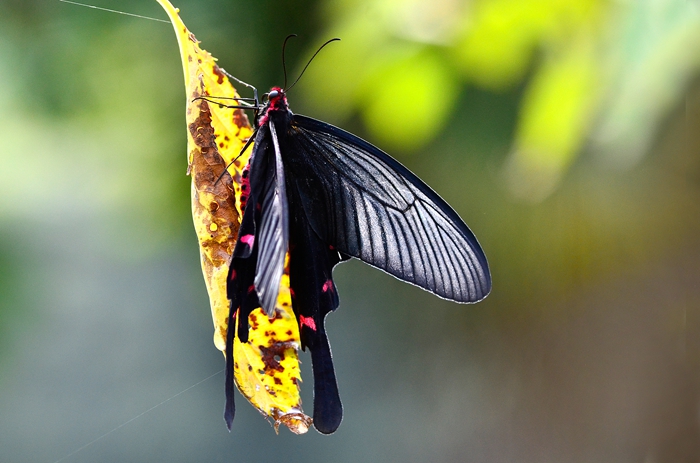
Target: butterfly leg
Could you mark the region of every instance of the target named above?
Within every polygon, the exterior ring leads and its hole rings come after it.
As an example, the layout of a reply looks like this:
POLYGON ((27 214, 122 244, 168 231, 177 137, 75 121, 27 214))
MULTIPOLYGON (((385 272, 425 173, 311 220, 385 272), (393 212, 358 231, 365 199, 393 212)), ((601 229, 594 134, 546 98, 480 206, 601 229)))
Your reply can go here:
POLYGON ((258 92, 256 88, 252 85, 245 82, 232 75, 222 68, 219 68, 227 77, 234 80, 238 83, 248 88, 252 89, 254 93, 254 97, 255 107, 259 106, 258 99, 258 92))

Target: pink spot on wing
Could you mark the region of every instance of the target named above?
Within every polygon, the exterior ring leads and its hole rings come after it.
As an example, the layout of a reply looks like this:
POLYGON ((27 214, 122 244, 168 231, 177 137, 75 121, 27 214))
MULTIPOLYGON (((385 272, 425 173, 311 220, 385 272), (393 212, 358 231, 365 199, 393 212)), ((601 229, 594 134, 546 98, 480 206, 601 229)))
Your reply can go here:
POLYGON ((235 270, 231 270, 230 280, 232 281, 235 280, 236 276, 236 272, 235 270))
POLYGON ((313 330, 314 331, 316 331, 316 327, 315 320, 311 317, 306 317, 302 315, 300 315, 300 322, 301 326, 306 326, 313 330))
POLYGON ((252 293, 255 289, 255 286, 254 285, 250 285, 248 289, 248 293, 252 293))
POLYGON ((249 234, 241 237, 240 240, 247 245, 252 248, 255 240, 255 236, 251 234, 249 234))
POLYGON ((323 284, 322 289, 323 292, 326 292, 332 289, 333 287, 333 285, 332 280, 329 279, 323 284))

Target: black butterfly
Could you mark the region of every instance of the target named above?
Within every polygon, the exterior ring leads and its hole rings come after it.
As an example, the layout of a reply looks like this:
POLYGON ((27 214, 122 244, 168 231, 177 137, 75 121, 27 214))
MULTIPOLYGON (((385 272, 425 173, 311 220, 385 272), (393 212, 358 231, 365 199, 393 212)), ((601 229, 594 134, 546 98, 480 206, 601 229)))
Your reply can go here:
MULTIPOLYGON (((237 310, 239 321, 246 321, 251 311, 258 307, 273 316, 285 263, 285 255, 289 251, 289 274, 293 309, 299 324, 302 347, 310 349, 314 376, 314 400, 313 423, 319 432, 330 435, 341 423, 343 413, 324 324, 325 315, 339 306, 339 299, 331 275, 335 264, 354 257, 446 299, 463 303, 477 303, 489 294, 491 281, 487 260, 476 238, 455 211, 420 179, 386 153, 348 132, 323 122, 292 113, 289 109, 284 89, 275 86, 265 97, 265 106, 256 106, 254 148, 244 174, 242 203, 243 217, 229 272, 228 294, 231 304, 228 327, 233 327, 237 310)), ((226 398, 225 419, 230 430, 234 414, 233 335, 247 343, 249 325, 244 322, 228 332, 226 350, 226 398)))

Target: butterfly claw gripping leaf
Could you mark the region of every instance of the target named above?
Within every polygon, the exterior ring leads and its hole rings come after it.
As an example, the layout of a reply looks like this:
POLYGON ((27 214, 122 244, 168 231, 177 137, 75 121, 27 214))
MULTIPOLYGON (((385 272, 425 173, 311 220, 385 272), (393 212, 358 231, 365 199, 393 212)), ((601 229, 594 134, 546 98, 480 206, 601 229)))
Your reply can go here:
MULTIPOLYGON (((236 162, 230 163, 239 154, 253 132, 247 117, 242 110, 225 108, 198 98, 211 96, 234 98, 239 96, 212 56, 200 48, 198 43, 179 18, 178 11, 166 0, 158 0, 168 14, 175 29, 182 57, 187 98, 188 152, 188 172, 192 178, 192 207, 194 224, 200 247, 202 268, 209 296, 215 329, 214 342, 218 349, 225 353, 227 334, 229 330, 229 301, 227 295, 227 277, 241 222, 241 175, 250 153, 250 148, 236 162)), ((246 343, 233 336, 233 379, 241 392, 264 416, 272 418, 276 431, 281 423, 297 434, 305 433, 311 425, 311 419, 302 412, 299 392, 300 378, 298 352, 300 337, 296 318, 291 309, 288 276, 284 275, 280 286, 273 317, 269 317, 258 308, 252 311, 248 318, 250 333, 246 343)), ((233 417, 232 400, 227 410, 229 424, 233 417)), ((236 316, 234 323, 240 322, 236 316)))

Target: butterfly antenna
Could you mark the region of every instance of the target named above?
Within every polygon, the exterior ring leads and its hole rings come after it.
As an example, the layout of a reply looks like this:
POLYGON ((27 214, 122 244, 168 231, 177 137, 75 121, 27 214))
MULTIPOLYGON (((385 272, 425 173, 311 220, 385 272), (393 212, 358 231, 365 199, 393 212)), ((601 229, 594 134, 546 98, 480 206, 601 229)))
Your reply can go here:
MULTIPOLYGON (((285 85, 285 92, 290 90, 300 79, 310 64, 313 60, 323 48, 332 42, 336 41, 340 41, 340 38, 334 38, 327 41, 322 45, 318 49, 310 59, 305 66, 300 74, 291 86, 288 89, 285 85)), ((285 76, 285 83, 286 85, 286 74, 285 76)))
POLYGON ((289 39, 290 39, 298 36, 295 34, 289 34, 285 39, 283 43, 282 56, 282 61, 284 76, 284 87, 286 90, 287 82, 287 75, 286 68, 285 53, 286 45, 289 39))

